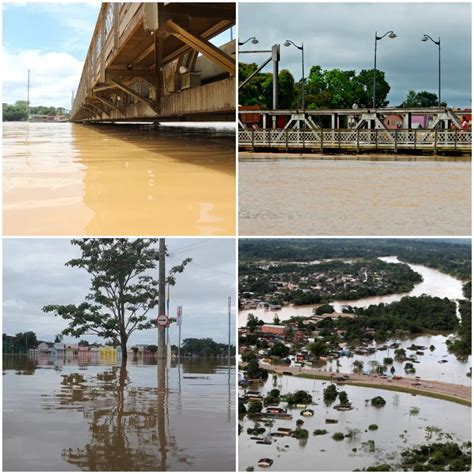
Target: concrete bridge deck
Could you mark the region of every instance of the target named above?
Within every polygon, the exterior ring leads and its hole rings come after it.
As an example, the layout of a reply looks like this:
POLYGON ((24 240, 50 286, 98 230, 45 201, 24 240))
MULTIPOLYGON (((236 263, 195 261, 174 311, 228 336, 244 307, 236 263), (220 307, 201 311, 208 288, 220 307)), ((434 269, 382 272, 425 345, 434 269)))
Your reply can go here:
POLYGON ((231 41, 223 46, 217 48, 210 40, 235 25, 235 3, 104 3, 101 8, 71 112, 71 120, 77 122, 116 121, 197 120, 235 120, 235 42, 231 41))

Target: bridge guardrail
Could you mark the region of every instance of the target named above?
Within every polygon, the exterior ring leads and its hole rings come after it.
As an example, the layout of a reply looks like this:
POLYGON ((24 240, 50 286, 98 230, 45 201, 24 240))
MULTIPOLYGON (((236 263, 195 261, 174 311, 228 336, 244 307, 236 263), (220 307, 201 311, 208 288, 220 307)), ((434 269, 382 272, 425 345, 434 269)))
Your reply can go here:
POLYGON ((315 130, 309 129, 300 130, 290 129, 251 129, 251 130, 238 130, 238 141, 239 145, 255 147, 300 148, 332 148, 379 149, 391 148, 395 150, 399 148, 407 149, 431 149, 435 151, 440 148, 464 151, 470 149, 472 145, 472 132, 457 129, 447 130, 401 129, 390 130, 386 129, 356 129, 319 129, 315 130))

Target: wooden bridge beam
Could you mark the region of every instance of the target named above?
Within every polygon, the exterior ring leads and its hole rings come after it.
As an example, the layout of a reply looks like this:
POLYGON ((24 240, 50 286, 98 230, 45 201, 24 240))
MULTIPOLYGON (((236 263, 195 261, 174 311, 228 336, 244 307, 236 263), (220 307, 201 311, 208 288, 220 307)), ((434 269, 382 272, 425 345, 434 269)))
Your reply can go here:
POLYGON ((158 113, 158 112, 154 103, 150 100, 138 94, 130 88, 119 82, 112 80, 111 83, 116 87, 120 89, 132 97, 136 99, 149 106, 153 110, 158 113))
POLYGON ((194 35, 171 20, 167 20, 165 24, 167 29, 176 37, 193 49, 198 51, 208 58, 212 61, 218 64, 231 75, 235 75, 236 71, 236 67, 235 60, 217 47, 201 36, 197 35, 194 35))
POLYGON ((108 107, 116 110, 122 115, 124 115, 122 109, 111 102, 97 95, 93 95, 93 99, 94 98, 98 100, 108 107))
POLYGON ((87 102, 89 103, 87 104, 91 106, 101 113, 103 113, 108 117, 110 117, 110 115, 103 106, 99 105, 100 104, 95 104, 91 102, 87 102))

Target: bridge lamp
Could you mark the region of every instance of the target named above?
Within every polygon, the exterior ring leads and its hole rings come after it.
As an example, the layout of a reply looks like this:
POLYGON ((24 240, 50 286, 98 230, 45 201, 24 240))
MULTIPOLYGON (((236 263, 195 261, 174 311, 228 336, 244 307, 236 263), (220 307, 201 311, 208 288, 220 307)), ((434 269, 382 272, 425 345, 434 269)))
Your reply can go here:
POLYGON ((238 41, 239 46, 242 46, 250 41, 252 42, 250 43, 255 45, 259 43, 259 42, 255 36, 253 36, 242 42, 238 41))
POLYGON ((303 42, 300 47, 292 41, 287 39, 284 43, 284 46, 287 47, 293 46, 300 50, 302 55, 301 60, 302 58, 302 76, 301 83, 302 81, 301 98, 301 105, 303 112, 305 108, 305 87, 304 66, 304 46, 303 42))
POLYGON ((181 74, 185 74, 189 72, 189 70, 185 65, 184 67, 183 65, 179 67, 179 73, 181 74))
POLYGON ((422 38, 421 37, 421 41, 426 42, 429 40, 438 46, 438 107, 440 106, 441 100, 441 43, 440 38, 439 36, 438 41, 436 41, 427 34, 424 34, 422 38))
POLYGON ((376 72, 377 50, 377 42, 384 38, 384 37, 388 36, 388 38, 393 39, 397 38, 397 35, 393 32, 395 31, 390 30, 383 35, 382 36, 378 36, 376 31, 375 33, 375 37, 374 58, 374 65, 373 86, 373 107, 375 110, 376 104, 376 72))

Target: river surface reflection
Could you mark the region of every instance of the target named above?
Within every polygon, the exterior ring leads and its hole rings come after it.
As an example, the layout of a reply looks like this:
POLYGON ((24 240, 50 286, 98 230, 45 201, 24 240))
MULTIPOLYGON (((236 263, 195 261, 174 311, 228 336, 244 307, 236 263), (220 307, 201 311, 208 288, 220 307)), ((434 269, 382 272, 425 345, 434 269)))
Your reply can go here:
POLYGON ((3 133, 4 213, 4 232, 8 235, 233 235, 235 227, 235 137, 232 130, 190 128, 182 127, 165 127, 157 131, 149 126, 115 125, 90 126, 66 123, 21 123, 4 123, 3 133))
MULTIPOLYGON (((310 418, 300 417, 300 409, 291 409, 287 411, 293 415, 293 420, 276 420, 271 428, 267 426, 266 431, 274 432, 280 427, 295 429, 297 419, 304 418, 303 428, 309 430, 309 436, 306 442, 289 437, 275 438, 271 445, 256 444, 247 433, 247 429, 254 427, 254 422, 247 419, 241 421, 243 430, 239 437, 239 468, 243 471, 251 465, 257 470, 263 470, 256 465, 260 458, 272 458, 274 462, 270 470, 281 471, 350 471, 384 463, 395 465, 400 459, 400 450, 419 444, 438 441, 436 430, 425 429, 431 426, 451 435, 455 441, 460 442, 471 440, 471 408, 460 404, 432 398, 371 388, 359 387, 347 385, 343 387, 354 407, 352 411, 337 411, 325 405, 321 395, 328 382, 295 377, 283 376, 278 378, 277 388, 284 394, 298 390, 307 390, 313 397, 315 416, 310 418), (365 401, 379 395, 384 397, 387 403, 382 409, 373 407, 365 401), (353 436, 340 441, 333 440, 332 435, 336 432, 347 433, 352 430, 353 436), (315 429, 326 429, 328 434, 317 436, 312 435, 315 429), (367 430, 371 423, 379 426, 375 432, 367 430), (327 418, 338 420, 336 424, 325 424, 327 418), (373 448, 368 444, 369 440, 375 440, 373 448)), ((275 387, 271 376, 260 391, 265 393, 275 387)), ((441 441, 446 441, 447 437, 442 436, 441 441)))
POLYGON ((235 468, 235 462, 234 369, 214 360, 206 359, 192 360, 168 367, 162 364, 141 365, 129 363, 126 368, 116 365, 93 366, 89 365, 41 365, 23 356, 3 356, 3 470, 18 471, 61 471, 70 470, 119 471, 230 471, 235 468))

